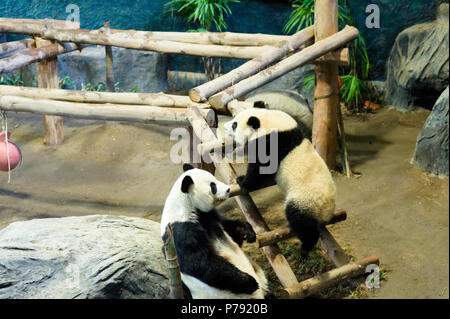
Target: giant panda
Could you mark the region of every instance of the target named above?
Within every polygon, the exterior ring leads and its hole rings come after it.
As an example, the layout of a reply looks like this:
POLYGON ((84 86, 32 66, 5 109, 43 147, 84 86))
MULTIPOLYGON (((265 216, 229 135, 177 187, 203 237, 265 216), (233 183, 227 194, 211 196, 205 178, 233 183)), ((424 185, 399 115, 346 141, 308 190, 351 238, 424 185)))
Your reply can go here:
POLYGON ((331 174, 322 158, 317 153, 309 140, 303 136, 298 123, 287 113, 277 110, 271 110, 260 108, 264 103, 257 102, 255 106, 238 113, 232 120, 224 124, 224 131, 227 136, 234 138, 236 145, 246 146, 250 150, 258 150, 261 142, 265 142, 267 153, 270 149, 270 142, 274 140, 270 133, 277 130, 278 142, 276 148, 278 152, 278 164, 275 174, 261 174, 260 168, 270 164, 262 164, 260 160, 256 158, 254 163, 248 163, 246 175, 237 177, 237 183, 243 188, 249 191, 258 189, 263 185, 267 185, 268 180, 275 180, 285 197, 285 214, 291 228, 302 242, 301 255, 305 258, 318 241, 321 226, 326 224, 331 220, 335 207, 336 190, 331 174))
POLYGON ((165 230, 169 222, 173 230, 174 242, 180 267, 182 280, 189 290, 194 299, 203 299, 252 298, 259 299, 270 295, 266 278, 261 268, 249 259, 240 247, 245 239, 248 242, 255 242, 256 236, 250 224, 239 220, 231 220, 220 216, 214 206, 228 198, 230 187, 219 181, 209 172, 195 168, 188 164, 183 164, 184 172, 175 182, 166 200, 161 220, 161 234, 164 240, 165 230))

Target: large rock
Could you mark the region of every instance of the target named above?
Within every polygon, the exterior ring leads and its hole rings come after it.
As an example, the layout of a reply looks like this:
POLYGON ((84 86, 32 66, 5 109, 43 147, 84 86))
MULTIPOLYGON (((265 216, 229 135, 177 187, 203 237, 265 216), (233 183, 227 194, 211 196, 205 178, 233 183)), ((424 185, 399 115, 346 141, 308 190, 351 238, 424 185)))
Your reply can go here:
MULTIPOLYGON (((158 92, 167 92, 168 85, 167 80, 168 63, 166 55, 154 52, 135 50, 113 47, 114 75, 116 84, 118 82, 119 91, 128 92, 137 86, 139 92, 157 93, 158 92)), ((72 84, 64 88, 71 89, 80 89, 89 83, 94 86, 101 82, 106 83, 105 49, 101 46, 91 46, 83 49, 81 52, 77 51, 58 56, 58 78, 69 76, 72 84)), ((26 86, 37 86, 37 73, 35 65, 31 65, 22 72, 22 76, 26 86)))
POLYGON ((162 242, 158 223, 140 218, 100 215, 91 216, 41 219, 12 223, 0 232, 0 299, 9 298, 166 298, 168 294, 168 282, 162 250, 162 242))
POLYGON ((405 30, 398 35, 390 56, 388 62, 387 85, 386 102, 398 109, 403 110, 412 110, 419 106, 431 108, 434 104, 436 100, 448 84, 449 76, 449 36, 448 32, 449 26, 449 4, 441 4, 438 10, 437 18, 434 22, 416 25, 405 30))
POLYGON ((415 153, 413 159, 413 164, 423 170, 439 176, 449 176, 449 86, 447 88, 438 100, 431 113, 427 119, 424 126, 419 134, 417 141, 415 153))

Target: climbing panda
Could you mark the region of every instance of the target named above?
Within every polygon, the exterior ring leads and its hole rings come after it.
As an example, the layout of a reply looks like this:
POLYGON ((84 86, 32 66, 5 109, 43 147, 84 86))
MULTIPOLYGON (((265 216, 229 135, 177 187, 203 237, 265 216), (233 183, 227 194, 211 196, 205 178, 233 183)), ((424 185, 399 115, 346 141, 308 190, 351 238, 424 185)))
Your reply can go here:
POLYGON ((269 293, 267 280, 261 268, 250 260, 240 247, 245 239, 248 242, 255 242, 256 236, 250 224, 239 220, 229 220, 219 215, 215 208, 218 203, 227 199, 230 191, 230 187, 219 181, 209 172, 194 168, 188 164, 183 164, 184 172, 174 184, 166 200, 161 221, 161 234, 164 238, 166 228, 169 222, 173 230, 174 242, 180 267, 182 280, 189 290, 194 299, 261 298, 269 293))
POLYGON ((263 185, 267 185, 269 180, 275 180, 285 197, 285 214, 291 228, 302 242, 301 254, 305 258, 318 241, 320 227, 326 224, 331 220, 335 207, 336 189, 331 175, 326 164, 313 147, 310 141, 303 136, 298 124, 291 116, 284 112, 277 110, 270 110, 262 108, 264 103, 256 102, 254 108, 250 108, 238 113, 232 120, 224 124, 224 131, 227 136, 234 138, 236 145, 244 146, 249 150, 253 150, 259 153, 258 148, 264 143, 267 152, 271 149, 269 144, 274 143, 277 151, 277 164, 273 174, 263 174, 260 170, 271 163, 264 164, 257 158, 248 164, 246 175, 237 177, 237 183, 244 189, 250 191, 258 189, 263 185), (269 133, 277 131, 277 140, 269 133))

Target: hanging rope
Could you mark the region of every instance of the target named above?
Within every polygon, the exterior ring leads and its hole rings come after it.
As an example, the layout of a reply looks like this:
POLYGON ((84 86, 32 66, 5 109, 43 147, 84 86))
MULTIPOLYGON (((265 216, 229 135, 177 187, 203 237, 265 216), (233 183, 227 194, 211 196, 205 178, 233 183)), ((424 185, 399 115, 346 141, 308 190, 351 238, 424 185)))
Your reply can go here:
POLYGON ((5 134, 6 151, 7 155, 8 169, 8 183, 10 183, 11 172, 10 159, 9 148, 8 133, 7 120, 7 116, 5 111, 0 111, 0 117, 2 121, 2 130, 5 134))

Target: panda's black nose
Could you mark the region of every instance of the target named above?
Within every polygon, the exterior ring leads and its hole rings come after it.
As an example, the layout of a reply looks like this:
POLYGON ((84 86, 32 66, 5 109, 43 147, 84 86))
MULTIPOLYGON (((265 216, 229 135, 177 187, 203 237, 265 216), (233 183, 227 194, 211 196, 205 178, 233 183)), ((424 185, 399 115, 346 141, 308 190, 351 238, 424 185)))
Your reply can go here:
POLYGON ((229 193, 230 191, 230 187, 228 187, 228 190, 227 188, 226 193, 229 193))

